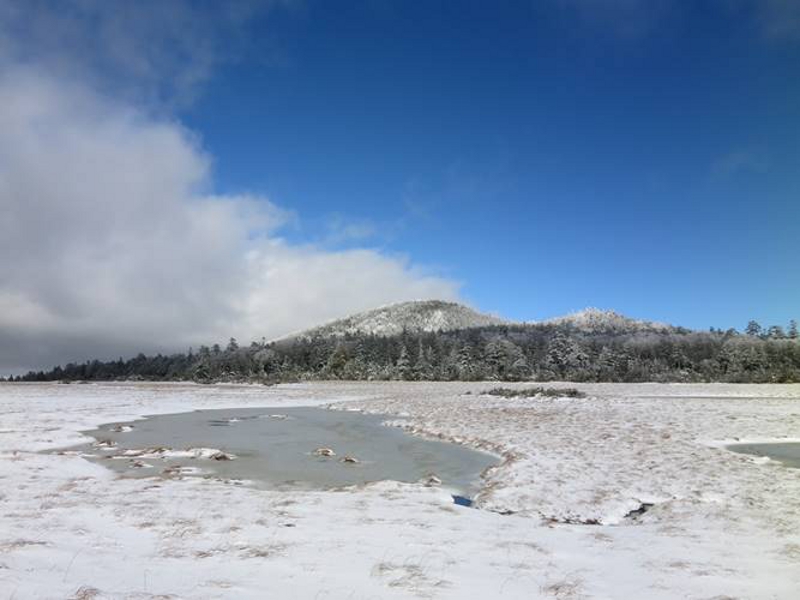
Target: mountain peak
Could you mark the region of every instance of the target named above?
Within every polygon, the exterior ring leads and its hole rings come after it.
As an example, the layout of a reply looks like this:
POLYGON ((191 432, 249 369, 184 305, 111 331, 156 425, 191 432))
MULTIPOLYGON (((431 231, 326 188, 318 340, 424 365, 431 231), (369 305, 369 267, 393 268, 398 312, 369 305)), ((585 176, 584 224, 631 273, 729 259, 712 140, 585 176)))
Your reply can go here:
POLYGON ((458 303, 439 300, 418 300, 391 304, 333 321, 305 331, 293 337, 312 337, 316 336, 331 337, 343 336, 349 334, 369 334, 381 336, 390 336, 399 334, 404 331, 415 332, 434 332, 502 324, 507 322, 501 318, 478 312, 473 309, 458 303))
POLYGON ((547 320, 542 323, 556 325, 570 325, 580 330, 589 332, 610 331, 663 331, 671 327, 662 323, 634 319, 623 315, 613 310, 601 309, 592 307, 588 307, 582 310, 560 317, 547 320))

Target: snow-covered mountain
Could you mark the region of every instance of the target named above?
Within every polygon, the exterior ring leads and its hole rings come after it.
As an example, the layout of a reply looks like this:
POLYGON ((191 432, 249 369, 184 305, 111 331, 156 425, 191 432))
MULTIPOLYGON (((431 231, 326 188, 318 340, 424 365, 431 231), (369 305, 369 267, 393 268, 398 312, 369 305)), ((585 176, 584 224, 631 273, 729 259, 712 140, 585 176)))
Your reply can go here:
POLYGON ((322 337, 334 337, 357 333, 389 336, 400 334, 405 330, 411 332, 427 332, 446 331, 506 323, 503 319, 478 312, 461 304, 436 300, 424 300, 398 303, 363 312, 310 329, 289 337, 294 338, 321 336, 322 337))
POLYGON ((590 333, 612 332, 625 333, 656 331, 663 332, 674 328, 662 323, 633 319, 620 314, 612 310, 605 310, 594 308, 587 308, 565 316, 555 318, 542 322, 543 324, 558 325, 570 325, 579 330, 590 333))
POLYGON ((615 333, 662 332, 674 330, 672 326, 660 323, 630 318, 611 310, 588 308, 568 315, 539 322, 517 323, 479 312, 458 303, 435 300, 425 300, 392 304, 346 317, 282 338, 284 340, 318 337, 338 337, 350 334, 369 334, 388 337, 405 332, 426 332, 449 331, 502 324, 527 326, 548 325, 570 326, 584 333, 615 333))

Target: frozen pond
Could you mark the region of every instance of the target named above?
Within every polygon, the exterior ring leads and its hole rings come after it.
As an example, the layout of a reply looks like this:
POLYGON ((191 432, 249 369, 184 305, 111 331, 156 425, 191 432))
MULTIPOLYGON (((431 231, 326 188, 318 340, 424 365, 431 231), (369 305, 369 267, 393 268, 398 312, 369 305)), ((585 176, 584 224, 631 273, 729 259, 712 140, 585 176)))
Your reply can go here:
POLYGON ((444 487, 469 497, 480 489, 480 476, 483 470, 498 463, 498 457, 453 444, 427 440, 412 436, 397 428, 381 425, 386 416, 303 407, 208 410, 155 416, 127 423, 112 423, 86 432, 98 441, 74 448, 93 460, 126 476, 182 475, 211 476, 235 480, 248 480, 261 487, 284 488, 324 489, 389 479, 404 482, 415 482, 436 476, 444 487))
POLYGON ((800 442, 778 442, 774 443, 756 443, 734 444, 726 447, 733 451, 763 457, 767 457, 773 460, 778 461, 789 467, 800 468, 800 442))

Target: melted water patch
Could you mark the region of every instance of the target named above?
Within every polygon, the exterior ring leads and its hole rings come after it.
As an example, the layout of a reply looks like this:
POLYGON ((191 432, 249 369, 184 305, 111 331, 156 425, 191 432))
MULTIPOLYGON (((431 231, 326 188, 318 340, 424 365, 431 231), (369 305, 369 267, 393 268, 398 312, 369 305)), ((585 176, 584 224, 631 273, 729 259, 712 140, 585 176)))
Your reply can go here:
POLYGON ((766 457, 772 460, 781 462, 783 465, 794 468, 800 468, 800 442, 776 442, 774 443, 745 443, 728 445, 727 448, 732 451, 761 457, 766 457))
POLYGON ((151 416, 139 421, 108 424, 85 433, 95 438, 96 442, 73 448, 91 459, 129 477, 166 476, 214 476, 231 480, 248 480, 259 486, 273 489, 281 488, 324 489, 384 480, 433 483, 458 491, 460 496, 469 497, 480 489, 480 475, 486 468, 498 464, 499 459, 495 456, 453 444, 414 437, 397 428, 381 425, 387 416, 304 407, 207 410, 186 413, 151 416))

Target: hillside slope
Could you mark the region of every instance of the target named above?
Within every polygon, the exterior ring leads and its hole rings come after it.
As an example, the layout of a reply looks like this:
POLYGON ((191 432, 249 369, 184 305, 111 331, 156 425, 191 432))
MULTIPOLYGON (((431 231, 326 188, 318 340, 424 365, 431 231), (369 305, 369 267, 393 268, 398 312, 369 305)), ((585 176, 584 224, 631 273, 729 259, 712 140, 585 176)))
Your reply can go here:
POLYGON ((399 334, 403 332, 427 332, 448 331, 501 324, 506 323, 503 319, 478 312, 461 304, 436 300, 397 303, 342 318, 288 337, 292 338, 339 337, 349 334, 368 334, 387 337, 399 334))
POLYGON ((624 333, 649 332, 667 332, 675 329, 674 327, 661 323, 630 318, 611 310, 603 310, 595 308, 587 308, 565 316, 550 319, 541 323, 547 325, 567 325, 586 333, 601 333, 605 332, 624 333))

